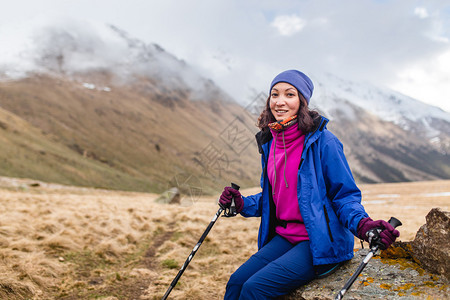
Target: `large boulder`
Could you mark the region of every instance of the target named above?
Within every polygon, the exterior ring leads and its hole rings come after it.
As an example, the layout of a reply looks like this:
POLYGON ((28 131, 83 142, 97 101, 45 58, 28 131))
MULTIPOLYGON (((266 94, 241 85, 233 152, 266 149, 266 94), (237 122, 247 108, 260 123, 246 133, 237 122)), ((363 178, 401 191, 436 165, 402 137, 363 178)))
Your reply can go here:
POLYGON ((450 281, 450 212, 443 211, 438 208, 433 208, 426 217, 426 223, 419 229, 413 242, 411 243, 412 247, 412 256, 423 268, 432 273, 443 275, 450 281))
MULTIPOLYGON (((344 299, 350 300, 363 299, 449 299, 450 289, 449 285, 450 261, 450 238, 449 234, 450 224, 450 213, 436 208, 430 211, 426 217, 426 224, 419 229, 413 242, 396 242, 388 249, 373 257, 349 290, 345 295, 344 299)), ((279 299, 285 300, 304 300, 308 299, 321 300, 332 300, 356 270, 368 252, 368 249, 362 249, 355 252, 355 256, 350 262, 343 266, 335 273, 323 279, 317 279, 287 295, 279 299)))

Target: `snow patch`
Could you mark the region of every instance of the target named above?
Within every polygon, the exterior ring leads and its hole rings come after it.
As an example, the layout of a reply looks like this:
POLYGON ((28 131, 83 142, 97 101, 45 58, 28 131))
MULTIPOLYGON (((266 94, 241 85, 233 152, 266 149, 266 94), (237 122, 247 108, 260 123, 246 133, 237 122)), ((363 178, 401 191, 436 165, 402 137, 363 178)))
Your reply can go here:
POLYGON ((85 83, 81 84, 84 85, 82 86, 88 89, 91 89, 92 90, 96 88, 97 87, 93 84, 89 83, 85 83))
POLYGON ((420 194, 420 196, 429 197, 450 197, 450 192, 442 192, 440 193, 432 193, 420 194))
POLYGON ((385 204, 389 202, 386 200, 365 200, 363 201, 362 202, 363 205, 376 204, 385 204))
POLYGON ((398 198, 401 196, 398 194, 379 194, 377 195, 376 196, 376 197, 381 198, 398 198))
POLYGON ((94 90, 102 91, 107 92, 111 92, 112 89, 111 88, 106 86, 104 87, 99 87, 92 83, 82 83, 82 86, 87 89, 94 90))

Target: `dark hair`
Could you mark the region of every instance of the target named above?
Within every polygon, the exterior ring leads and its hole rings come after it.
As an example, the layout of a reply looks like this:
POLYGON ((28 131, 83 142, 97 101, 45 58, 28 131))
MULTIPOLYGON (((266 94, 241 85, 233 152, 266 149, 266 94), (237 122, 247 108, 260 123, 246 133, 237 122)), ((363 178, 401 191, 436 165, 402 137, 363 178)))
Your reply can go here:
MULTIPOLYGON (((319 112, 309 109, 308 104, 306 100, 301 93, 298 93, 300 101, 300 105, 297 114, 297 120, 299 129, 305 134, 311 132, 314 128, 314 120, 320 117, 319 112)), ((262 131, 268 130, 268 124, 276 121, 276 120, 271 111, 270 106, 270 95, 266 102, 265 108, 260 115, 258 119, 257 125, 262 131)))

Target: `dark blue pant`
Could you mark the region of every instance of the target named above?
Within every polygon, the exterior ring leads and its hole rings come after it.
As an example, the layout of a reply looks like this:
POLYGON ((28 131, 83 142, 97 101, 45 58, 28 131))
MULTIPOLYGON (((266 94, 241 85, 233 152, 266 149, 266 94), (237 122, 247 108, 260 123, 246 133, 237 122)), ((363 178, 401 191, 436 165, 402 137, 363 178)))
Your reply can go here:
POLYGON ((223 299, 243 299, 247 300, 252 299, 272 299, 278 296, 286 294, 298 287, 307 283, 316 277, 310 247, 309 241, 301 242, 295 245, 292 244, 280 236, 276 235, 272 240, 251 257, 231 275, 226 288, 226 293, 223 299))

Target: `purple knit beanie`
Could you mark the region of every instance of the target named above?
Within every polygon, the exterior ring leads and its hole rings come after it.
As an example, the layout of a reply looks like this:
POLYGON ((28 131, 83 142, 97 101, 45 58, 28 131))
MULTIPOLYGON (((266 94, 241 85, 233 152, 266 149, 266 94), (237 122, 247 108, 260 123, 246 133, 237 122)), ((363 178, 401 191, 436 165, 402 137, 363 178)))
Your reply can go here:
POLYGON ((303 73, 297 70, 287 70, 277 75, 273 80, 270 87, 269 95, 273 87, 273 86, 280 82, 285 82, 290 84, 296 88, 304 97, 307 100, 308 106, 313 92, 314 86, 310 78, 303 73))

